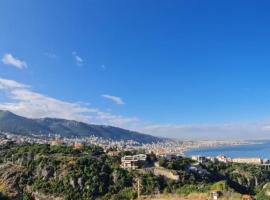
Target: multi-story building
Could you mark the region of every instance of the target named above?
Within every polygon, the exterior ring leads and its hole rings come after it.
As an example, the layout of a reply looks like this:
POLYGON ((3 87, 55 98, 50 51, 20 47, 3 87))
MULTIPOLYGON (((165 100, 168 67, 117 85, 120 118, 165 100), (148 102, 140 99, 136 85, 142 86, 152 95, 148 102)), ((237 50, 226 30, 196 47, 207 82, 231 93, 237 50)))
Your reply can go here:
POLYGON ((227 163, 232 162, 232 159, 223 155, 220 155, 215 158, 220 162, 227 163))
POLYGON ((238 158, 234 158, 233 157, 232 162, 236 163, 240 163, 253 164, 262 164, 262 159, 257 157, 242 157, 238 158))
POLYGON ((191 159, 196 161, 200 163, 203 163, 207 161, 206 157, 205 156, 201 156, 197 155, 196 156, 192 156, 191 159))
POLYGON ((147 157, 147 155, 143 154, 139 154, 132 156, 135 157, 140 161, 146 161, 147 157))
POLYGON ((136 154, 138 155, 129 156, 125 156, 121 158, 121 167, 125 169, 135 169, 139 168, 140 164, 145 162, 147 157, 145 154, 136 154))
POLYGON ((138 168, 139 167, 138 162, 139 161, 138 157, 134 156, 125 156, 121 158, 121 167, 125 169, 133 169, 133 170, 138 168))

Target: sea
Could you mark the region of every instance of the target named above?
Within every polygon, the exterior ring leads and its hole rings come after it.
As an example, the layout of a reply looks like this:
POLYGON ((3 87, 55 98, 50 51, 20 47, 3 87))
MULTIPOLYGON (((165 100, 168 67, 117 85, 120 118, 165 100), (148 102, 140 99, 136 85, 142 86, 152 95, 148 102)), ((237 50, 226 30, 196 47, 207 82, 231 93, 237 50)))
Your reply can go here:
POLYGON ((269 140, 267 141, 262 141, 250 142, 249 144, 230 146, 221 146, 217 147, 201 148, 193 149, 189 150, 184 153, 187 156, 197 155, 208 156, 212 156, 212 157, 220 155, 225 155, 225 156, 234 158, 239 157, 259 157, 263 159, 270 159, 270 142, 269 140))

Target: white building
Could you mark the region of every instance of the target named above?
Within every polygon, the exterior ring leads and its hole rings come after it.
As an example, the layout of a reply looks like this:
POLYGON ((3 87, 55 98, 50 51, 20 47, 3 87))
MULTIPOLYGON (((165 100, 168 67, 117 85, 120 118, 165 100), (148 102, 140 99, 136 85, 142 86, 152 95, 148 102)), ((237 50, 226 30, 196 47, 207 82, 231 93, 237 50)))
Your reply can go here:
POLYGON ((137 155, 129 156, 125 156, 121 158, 121 167, 125 169, 137 169, 139 167, 139 163, 147 161, 146 160, 147 156, 144 154, 139 154, 137 155))
POLYGON ((242 157, 238 158, 234 158, 233 157, 232 162, 237 163, 241 163, 252 164, 256 164, 258 165, 263 163, 261 158, 255 157, 242 157))
POLYGON ((140 161, 146 161, 147 157, 147 155, 143 154, 139 154, 132 156, 135 157, 140 161))
POLYGON ((138 161, 139 161, 137 157, 131 156, 125 156, 121 158, 121 167, 125 169, 137 169, 138 167, 138 161))
POLYGON ((232 159, 223 155, 220 155, 215 158, 220 162, 227 163, 232 162, 232 159))
POLYGON ((192 156, 191 159, 196 161, 200 163, 203 163, 207 161, 206 157, 205 156, 201 156, 197 155, 196 156, 192 156))

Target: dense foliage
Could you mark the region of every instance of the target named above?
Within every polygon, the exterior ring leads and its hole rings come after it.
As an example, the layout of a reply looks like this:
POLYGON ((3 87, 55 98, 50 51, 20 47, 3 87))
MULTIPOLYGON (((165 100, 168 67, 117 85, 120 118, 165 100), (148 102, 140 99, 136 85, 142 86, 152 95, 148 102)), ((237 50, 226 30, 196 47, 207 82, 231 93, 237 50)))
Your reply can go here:
POLYGON ((119 168, 120 159, 117 159, 107 156, 100 147, 94 146, 85 146, 81 151, 74 149, 70 146, 61 145, 57 146, 43 145, 31 145, 13 146, 10 143, 12 149, 8 150, 3 147, 0 160, 3 163, 7 162, 12 162, 16 165, 24 167, 23 175, 20 180, 20 186, 23 190, 27 184, 34 191, 47 194, 51 194, 69 199, 95 199, 102 196, 110 194, 112 195, 116 194, 120 195, 120 191, 124 190, 128 193, 131 193, 125 187, 132 187, 132 181, 131 173, 119 168))
MULTIPOLYGON (((80 151, 70 146, 62 145, 55 146, 35 144, 16 145, 13 143, 9 143, 0 147, 1 154, 0 159, 0 163, 5 164, 10 164, 10 170, 16 169, 12 174, 19 173, 19 179, 18 184, 20 199, 29 200, 33 199, 33 194, 43 194, 55 197, 61 197, 68 200, 75 199, 124 200, 136 199, 139 180, 140 192, 143 195, 150 195, 162 193, 166 193, 189 194, 195 192, 205 192, 209 193, 211 190, 230 191, 234 191, 244 194, 258 195, 258 199, 264 200, 269 199, 268 195, 270 188, 267 183, 270 181, 270 171, 259 166, 254 165, 214 163, 209 161, 203 164, 196 163, 188 158, 177 157, 170 160, 163 159, 157 159, 155 155, 148 155, 147 161, 149 166, 153 165, 157 160, 160 166, 179 174, 179 180, 174 180, 168 179, 162 176, 156 176, 151 172, 146 170, 138 171, 131 171, 120 169, 120 159, 122 155, 131 155, 139 152, 123 152, 118 156, 108 156, 99 146, 84 146, 80 151)), ((0 194, 1 199, 8 198, 4 194, 0 194)))

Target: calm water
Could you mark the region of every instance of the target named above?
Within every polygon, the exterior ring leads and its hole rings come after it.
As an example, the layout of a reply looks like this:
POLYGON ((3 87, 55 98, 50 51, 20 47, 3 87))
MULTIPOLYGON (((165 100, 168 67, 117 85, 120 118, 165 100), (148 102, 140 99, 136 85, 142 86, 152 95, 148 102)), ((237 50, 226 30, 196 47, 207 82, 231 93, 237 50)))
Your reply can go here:
POLYGON ((270 141, 260 141, 259 143, 253 144, 234 146, 225 146, 221 147, 205 148, 201 148, 195 149, 185 152, 185 155, 189 156, 194 155, 212 156, 223 155, 230 157, 257 157, 266 158, 270 159, 270 141))

